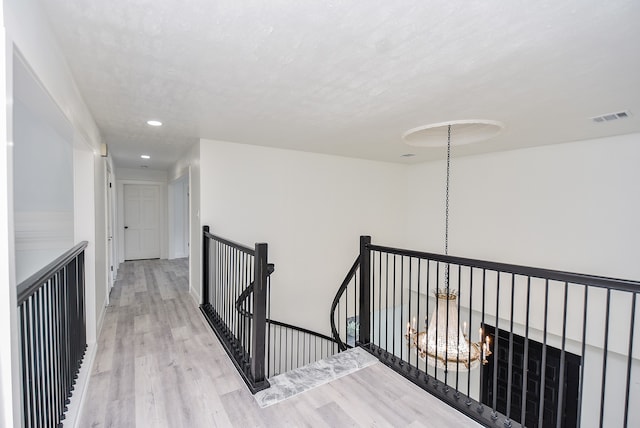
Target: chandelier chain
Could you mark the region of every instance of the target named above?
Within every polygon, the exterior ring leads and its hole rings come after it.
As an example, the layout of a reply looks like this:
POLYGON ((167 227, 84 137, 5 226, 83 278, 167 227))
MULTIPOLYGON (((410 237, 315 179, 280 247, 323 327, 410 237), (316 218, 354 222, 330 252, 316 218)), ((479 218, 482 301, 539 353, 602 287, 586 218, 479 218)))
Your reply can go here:
POLYGON ((448 242, 449 220, 449 197, 450 175, 450 164, 451 142, 451 126, 449 123, 448 128, 447 155, 446 185, 445 210, 445 255, 448 255, 448 242))
MULTIPOLYGON (((445 210, 445 255, 448 255, 448 246, 449 224, 449 197, 450 175, 450 168, 451 146, 451 124, 448 125, 447 146, 447 160, 446 183, 445 210)), ((447 262, 445 273, 445 286, 448 293, 449 285, 449 265, 447 262)))

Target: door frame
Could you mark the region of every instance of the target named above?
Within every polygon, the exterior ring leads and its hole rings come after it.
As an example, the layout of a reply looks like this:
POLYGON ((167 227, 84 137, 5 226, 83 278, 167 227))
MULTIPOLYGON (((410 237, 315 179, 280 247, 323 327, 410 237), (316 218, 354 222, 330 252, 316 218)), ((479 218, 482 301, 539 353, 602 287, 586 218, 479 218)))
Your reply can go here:
POLYGON ((115 193, 116 187, 115 179, 110 162, 105 160, 106 165, 105 172, 106 176, 105 183, 106 187, 105 192, 105 204, 106 214, 105 218, 106 226, 106 245, 107 263, 106 267, 107 271, 106 298, 106 305, 109 305, 109 300, 110 292, 114 285, 118 267, 117 258, 117 242, 116 229, 117 231, 115 193))
POLYGON ((190 226, 189 207, 189 174, 185 173, 174 180, 170 181, 168 187, 168 233, 169 231, 168 241, 169 245, 168 250, 168 259, 189 257, 190 226), (177 236, 179 232, 181 236, 179 240, 185 244, 181 251, 177 251, 176 246, 178 240, 177 236), (178 195, 186 204, 178 207, 176 202, 178 195), (183 221, 178 224, 176 213, 177 210, 181 211, 180 216, 183 221), (182 230, 177 233, 177 226, 181 226, 182 230))
POLYGON ((167 183, 163 181, 127 180, 116 180, 117 192, 117 232, 118 262, 121 263, 125 261, 124 212, 124 185, 132 184, 135 185, 147 185, 159 187, 159 202, 160 210, 159 217, 160 259, 167 259, 168 251, 168 245, 167 196, 167 183))

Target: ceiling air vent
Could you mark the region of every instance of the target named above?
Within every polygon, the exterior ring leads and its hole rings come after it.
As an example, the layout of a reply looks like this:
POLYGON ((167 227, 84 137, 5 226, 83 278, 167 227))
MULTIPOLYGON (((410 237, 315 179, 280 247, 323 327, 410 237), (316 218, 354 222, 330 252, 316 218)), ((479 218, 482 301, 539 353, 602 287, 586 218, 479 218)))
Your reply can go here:
POLYGON ((630 111, 623 111, 621 112, 605 114, 600 116, 594 117, 591 118, 592 121, 598 123, 611 121, 615 120, 622 119, 629 117, 631 115, 630 111))

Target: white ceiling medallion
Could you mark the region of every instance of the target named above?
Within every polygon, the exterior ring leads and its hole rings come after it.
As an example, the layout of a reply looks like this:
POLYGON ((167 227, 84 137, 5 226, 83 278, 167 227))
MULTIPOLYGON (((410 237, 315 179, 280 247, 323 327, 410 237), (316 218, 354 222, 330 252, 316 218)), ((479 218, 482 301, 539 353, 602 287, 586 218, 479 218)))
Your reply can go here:
POLYGON ((402 135, 403 140, 409 145, 419 147, 443 147, 447 145, 447 136, 448 126, 451 125, 451 132, 456 136, 453 140, 455 145, 463 145, 475 143, 487 140, 497 135, 503 130, 505 126, 502 122, 490 120, 472 120, 457 120, 431 124, 414 128, 409 130, 402 135))

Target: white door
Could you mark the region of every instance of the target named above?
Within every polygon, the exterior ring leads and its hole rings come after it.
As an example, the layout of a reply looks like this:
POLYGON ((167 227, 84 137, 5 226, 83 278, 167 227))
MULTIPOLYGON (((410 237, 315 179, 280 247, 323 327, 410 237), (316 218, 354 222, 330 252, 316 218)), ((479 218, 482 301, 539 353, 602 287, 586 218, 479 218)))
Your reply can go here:
POLYGON ((153 185, 141 185, 125 184, 124 189, 124 220, 125 260, 160 258, 160 219, 159 186, 153 185))

